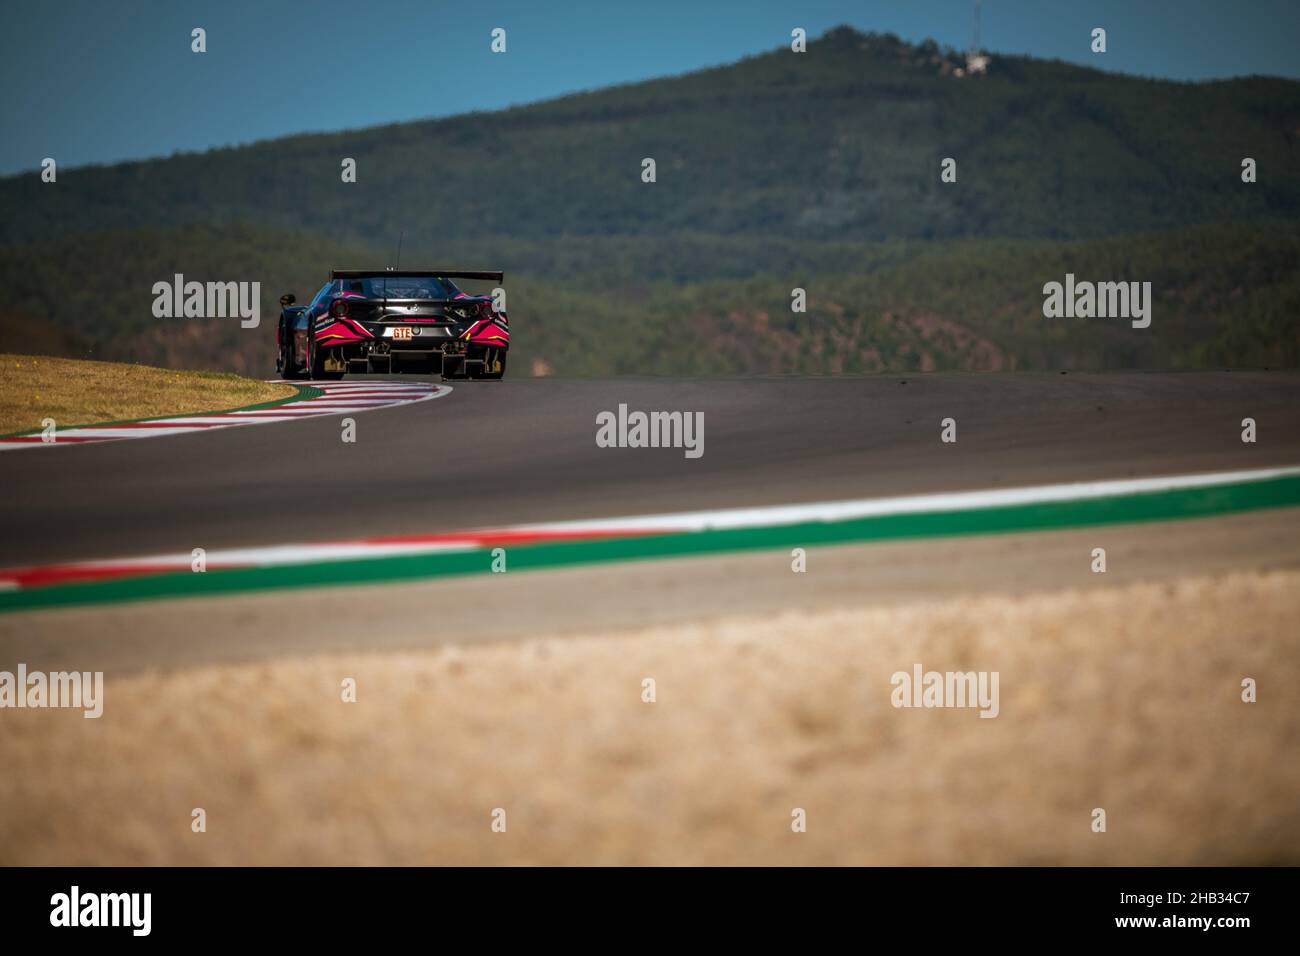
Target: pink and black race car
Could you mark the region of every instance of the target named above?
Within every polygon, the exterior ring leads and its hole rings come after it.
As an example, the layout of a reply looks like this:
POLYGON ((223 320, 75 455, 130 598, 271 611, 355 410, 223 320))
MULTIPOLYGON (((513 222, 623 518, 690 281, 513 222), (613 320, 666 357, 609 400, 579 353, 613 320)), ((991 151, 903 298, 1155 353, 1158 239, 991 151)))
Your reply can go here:
POLYGON ((505 309, 497 310, 494 295, 470 295, 456 287, 454 278, 502 283, 503 272, 381 271, 332 271, 330 280, 305 307, 296 305, 292 293, 281 297, 282 312, 277 327, 277 372, 288 380, 305 374, 314 379, 338 379, 346 373, 439 373, 445 378, 500 380, 504 375, 510 336, 505 309))

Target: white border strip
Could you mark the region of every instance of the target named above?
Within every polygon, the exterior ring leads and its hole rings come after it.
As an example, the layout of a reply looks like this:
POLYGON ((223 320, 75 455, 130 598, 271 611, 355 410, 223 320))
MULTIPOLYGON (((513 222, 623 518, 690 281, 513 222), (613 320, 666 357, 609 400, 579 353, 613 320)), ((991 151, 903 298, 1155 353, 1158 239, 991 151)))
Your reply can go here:
MULTIPOLYGON (((877 516, 950 512, 1018 505, 1087 500, 1124 495, 1227 485, 1300 475, 1300 466, 1137 479, 1114 480, 766 507, 745 508, 515 526, 504 528, 446 532, 446 537, 460 540, 390 541, 353 540, 312 544, 295 544, 211 551, 206 556, 208 568, 284 565, 353 559, 473 551, 485 546, 473 539, 520 533, 536 534, 584 532, 637 533, 704 531, 847 520, 877 516)), ((93 569, 125 568, 138 565, 188 570, 192 560, 190 554, 168 554, 142 557, 60 563, 44 566, 93 569)), ((30 568, 0 570, 0 589, 16 586, 16 576, 30 568)))
POLYGON ((1088 499, 1233 484, 1300 475, 1300 466, 1149 478, 1083 482, 950 493, 936 493, 883 498, 653 515, 619 519, 600 519, 527 526, 510 529, 517 531, 595 531, 619 529, 635 531, 696 531, 840 521, 877 516, 948 512, 1088 499))
POLYGON ((56 431, 54 441, 48 442, 0 438, 0 451, 57 446, 70 447, 103 442, 205 432, 238 426, 290 421, 311 417, 347 415, 380 408, 396 407, 443 397, 451 391, 451 386, 441 384, 396 382, 385 380, 377 382, 274 382, 308 386, 320 389, 324 394, 263 408, 239 410, 215 414, 199 414, 102 427, 88 426, 56 431), (81 439, 61 442, 61 438, 81 439))

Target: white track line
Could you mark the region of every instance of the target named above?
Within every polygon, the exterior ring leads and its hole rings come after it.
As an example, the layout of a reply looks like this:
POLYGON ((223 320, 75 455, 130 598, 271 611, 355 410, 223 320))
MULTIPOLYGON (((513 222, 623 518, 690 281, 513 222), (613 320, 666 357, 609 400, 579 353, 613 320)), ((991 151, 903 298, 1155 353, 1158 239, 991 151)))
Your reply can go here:
POLYGON ((316 416, 340 416, 380 408, 395 407, 442 397, 452 391, 448 385, 395 382, 309 382, 296 383, 321 389, 323 395, 267 408, 153 420, 110 426, 89 426, 56 431, 53 443, 36 440, 38 436, 0 438, 0 451, 57 445, 69 446, 120 440, 205 432, 227 427, 293 421, 316 416))
MULTIPOLYGON (((1279 468, 971 491, 768 507, 747 508, 524 525, 474 531, 435 533, 424 538, 364 539, 208 551, 206 558, 208 568, 262 566, 467 551, 486 547, 493 541, 509 535, 563 536, 585 533, 605 533, 613 535, 699 531, 838 521, 874 516, 931 513, 1075 500, 1234 484, 1300 475, 1300 467, 1279 468)), ((15 589, 29 572, 53 568, 73 568, 83 570, 150 568, 158 570, 187 570, 192 564, 189 552, 138 557, 61 563, 0 571, 0 589, 15 589)))
POLYGON ((847 520, 877 516, 960 511, 1005 506, 1080 500, 1248 482, 1300 475, 1300 466, 1149 478, 1080 482, 1063 484, 827 502, 785 506, 746 508, 642 516, 618 519, 601 519, 523 526, 513 530, 569 532, 598 531, 613 529, 635 531, 695 531, 847 520))

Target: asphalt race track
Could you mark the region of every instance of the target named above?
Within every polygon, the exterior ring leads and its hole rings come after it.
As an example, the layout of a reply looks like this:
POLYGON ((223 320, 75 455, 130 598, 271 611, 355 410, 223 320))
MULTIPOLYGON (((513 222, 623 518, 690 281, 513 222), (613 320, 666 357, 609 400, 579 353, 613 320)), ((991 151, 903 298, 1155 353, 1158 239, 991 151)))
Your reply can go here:
POLYGON ((1095 374, 943 374, 820 378, 559 380, 522 378, 501 383, 461 383, 439 401, 357 414, 357 441, 347 445, 335 417, 145 440, 36 449, 0 456, 1 565, 473 528, 520 523, 1246 468, 1300 464, 1300 373, 1258 371, 1095 374), (596 415, 625 403, 631 409, 704 412, 704 455, 692 461, 679 449, 604 449, 595 445, 596 415), (940 421, 956 419, 957 443, 940 442, 940 421), (1241 420, 1257 421, 1257 443, 1241 442, 1241 420))

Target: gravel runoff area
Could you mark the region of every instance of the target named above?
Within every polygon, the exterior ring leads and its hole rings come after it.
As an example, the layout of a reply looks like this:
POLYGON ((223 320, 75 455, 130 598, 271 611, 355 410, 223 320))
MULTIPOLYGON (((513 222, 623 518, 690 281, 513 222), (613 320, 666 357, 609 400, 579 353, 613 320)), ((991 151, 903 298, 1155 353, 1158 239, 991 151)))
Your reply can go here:
POLYGON ((376 653, 323 654, 108 676, 100 720, 69 710, 5 710, 0 720, 0 864, 1300 864, 1300 628, 1300 572, 1284 570, 1204 576, 1099 589, 925 600, 873 608, 813 610, 682 622, 576 638, 558 634, 527 640, 376 653), (895 708, 891 676, 919 664, 926 670, 999 672, 998 716, 985 720, 972 708, 895 708), (1257 680, 1258 702, 1242 702, 1242 679, 1257 680), (206 811, 206 832, 191 831, 193 808, 206 811), (356 681, 356 703, 341 700, 348 677, 356 681), (796 808, 806 814, 806 833, 791 829, 796 808), (1106 811, 1106 832, 1093 832, 1096 808, 1106 811), (654 679, 655 701, 645 702, 645 679, 654 679))

